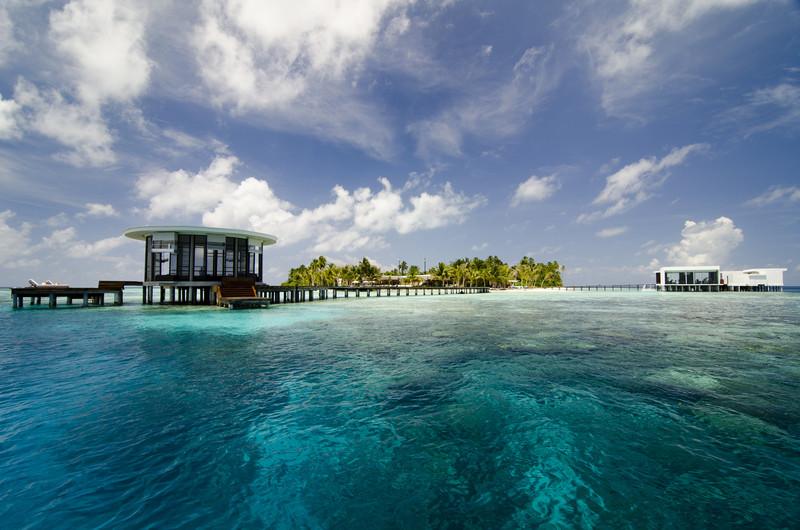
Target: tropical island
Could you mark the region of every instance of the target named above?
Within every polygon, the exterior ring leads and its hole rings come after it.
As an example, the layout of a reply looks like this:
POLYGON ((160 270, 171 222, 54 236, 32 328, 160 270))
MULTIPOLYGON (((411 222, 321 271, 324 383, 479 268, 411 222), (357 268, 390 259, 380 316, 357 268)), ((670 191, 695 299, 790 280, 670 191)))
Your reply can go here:
POLYGON ((495 256, 490 256, 485 259, 475 258, 460 258, 447 264, 441 261, 429 270, 421 270, 418 265, 409 265, 404 261, 400 262, 396 268, 384 272, 365 257, 357 264, 339 266, 329 261, 322 255, 305 265, 290 269, 287 280, 281 284, 285 286, 341 286, 374 285, 447 286, 504 288, 513 287, 527 288, 532 287, 557 287, 562 285, 561 274, 566 268, 557 262, 537 263, 533 258, 525 256, 516 265, 509 265, 495 256))

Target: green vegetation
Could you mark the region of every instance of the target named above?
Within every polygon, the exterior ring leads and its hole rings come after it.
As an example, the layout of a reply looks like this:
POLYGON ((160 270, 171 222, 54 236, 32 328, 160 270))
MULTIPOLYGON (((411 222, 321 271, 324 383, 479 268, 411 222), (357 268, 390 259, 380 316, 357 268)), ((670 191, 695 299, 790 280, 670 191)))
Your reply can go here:
POLYGON ((417 265, 408 266, 404 260, 394 269, 382 272, 365 257, 356 265, 337 266, 321 255, 308 265, 302 265, 289 271, 288 278, 282 285, 294 285, 313 286, 336 285, 348 286, 362 284, 398 284, 440 286, 476 286, 500 288, 515 285, 521 287, 550 287, 562 285, 561 273, 566 269, 557 262, 537 263, 534 259, 526 256, 516 265, 510 266, 495 256, 490 256, 484 260, 477 258, 460 258, 448 264, 440 262, 424 274, 417 265))

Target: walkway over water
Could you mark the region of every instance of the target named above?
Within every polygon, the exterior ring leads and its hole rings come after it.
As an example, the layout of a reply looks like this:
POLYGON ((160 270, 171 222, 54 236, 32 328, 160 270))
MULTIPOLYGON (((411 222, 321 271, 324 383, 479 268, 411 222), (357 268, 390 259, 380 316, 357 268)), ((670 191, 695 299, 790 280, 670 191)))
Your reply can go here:
MULTIPOLYGON (((447 286, 441 287, 419 286, 360 286, 356 287, 338 286, 271 286, 255 284, 253 288, 255 292, 254 300, 268 300, 269 304, 296 303, 311 301, 355 297, 369 297, 426 296, 456 294, 477 294, 490 292, 490 287, 467 287, 447 286)), ((201 284, 187 285, 177 281, 175 285, 144 285, 142 304, 215 305, 220 302, 218 286, 210 284, 201 284)))
POLYGON ((388 297, 395 296, 427 296, 453 294, 472 294, 487 293, 491 290, 487 287, 462 287, 448 286, 444 287, 390 286, 365 286, 353 287, 331 286, 262 286, 256 285, 255 289, 258 295, 270 299, 270 303, 276 304, 283 303, 295 303, 309 301, 343 297, 347 298, 351 296, 358 297, 384 296, 388 297))
POLYGON ((42 305, 42 299, 47 299, 49 308, 57 308, 59 298, 64 300, 67 305, 72 305, 76 300, 80 300, 83 307, 96 306, 105 306, 105 295, 114 295, 114 305, 123 305, 123 291, 126 285, 141 285, 141 282, 121 281, 100 281, 97 288, 89 287, 74 287, 54 285, 39 285, 35 287, 11 288, 12 304, 15 309, 24 307, 24 298, 29 298, 29 305, 42 305))
POLYGON ((611 285, 577 285, 553 287, 549 288, 550 290, 571 291, 652 291, 656 290, 656 284, 613 284, 611 285))

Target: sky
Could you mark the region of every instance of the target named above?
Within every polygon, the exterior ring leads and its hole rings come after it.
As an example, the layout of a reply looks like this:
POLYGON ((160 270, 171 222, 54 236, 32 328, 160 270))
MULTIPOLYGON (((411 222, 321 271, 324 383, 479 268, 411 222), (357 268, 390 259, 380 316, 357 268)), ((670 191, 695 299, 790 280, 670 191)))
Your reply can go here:
POLYGON ((0 286, 24 286, 30 278, 91 287, 99 280, 141 280, 144 244, 122 236, 124 228, 146 225, 201 225, 253 230, 278 236, 278 244, 265 248, 264 282, 285 282, 288 270, 321 255, 339 266, 368 259, 386 271, 401 261, 424 268, 461 258, 495 255, 512 266, 526 256, 565 265, 565 285, 654 282, 654 269, 672 265, 718 265, 727 270, 785 266, 785 284, 800 285, 800 2, 784 0, 505 0, 326 0, 68 1, 5 0, 0 6, 0 286))

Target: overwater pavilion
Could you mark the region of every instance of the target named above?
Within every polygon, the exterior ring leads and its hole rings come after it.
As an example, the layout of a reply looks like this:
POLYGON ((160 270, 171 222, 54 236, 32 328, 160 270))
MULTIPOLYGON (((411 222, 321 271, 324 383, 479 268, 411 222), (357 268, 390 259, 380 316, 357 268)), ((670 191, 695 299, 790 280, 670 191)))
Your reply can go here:
POLYGON ((236 278, 245 279, 257 284, 262 282, 263 264, 263 247, 277 243, 277 237, 268 234, 237 229, 191 226, 142 226, 124 229, 124 236, 145 242, 145 254, 143 292, 143 303, 152 304, 155 298, 154 292, 157 287, 159 303, 216 304, 216 289, 225 279, 236 278))
POLYGON ((720 270, 719 266, 689 266, 681 266, 663 267, 656 271, 656 286, 659 291, 682 292, 715 292, 726 291, 747 292, 751 291, 768 292, 779 292, 783 290, 783 273, 788 269, 782 268, 764 268, 735 271, 720 270))

